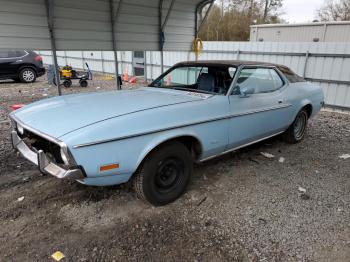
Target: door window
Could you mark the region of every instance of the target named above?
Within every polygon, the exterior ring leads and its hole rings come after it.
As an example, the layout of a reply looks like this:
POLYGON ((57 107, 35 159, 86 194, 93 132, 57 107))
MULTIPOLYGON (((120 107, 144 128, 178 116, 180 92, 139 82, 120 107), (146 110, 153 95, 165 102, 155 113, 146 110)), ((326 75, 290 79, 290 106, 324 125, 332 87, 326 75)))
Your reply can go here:
POLYGON ((240 75, 237 81, 237 85, 235 89, 241 90, 250 88, 249 89, 253 88, 255 94, 273 92, 281 88, 284 84, 282 80, 278 74, 274 69, 266 68, 244 68, 240 73, 240 75))

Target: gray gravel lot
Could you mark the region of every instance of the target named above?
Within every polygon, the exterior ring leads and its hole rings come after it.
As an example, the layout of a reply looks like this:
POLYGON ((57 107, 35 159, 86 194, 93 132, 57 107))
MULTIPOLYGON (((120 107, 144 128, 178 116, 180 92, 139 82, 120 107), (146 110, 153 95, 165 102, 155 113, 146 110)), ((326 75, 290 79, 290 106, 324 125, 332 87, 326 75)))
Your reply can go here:
MULTIPOLYGON (((2 261, 51 261, 50 255, 60 249, 66 256, 66 261, 286 261, 350 261, 350 159, 338 158, 343 154, 350 154, 350 115, 323 112, 310 122, 307 136, 302 143, 295 145, 286 144, 277 137, 196 166, 194 176, 186 194, 173 204, 159 208, 152 207, 136 199, 127 185, 102 188, 83 186, 74 182, 63 181, 40 175, 36 168, 13 152, 9 143, 9 129, 1 129, 0 142, 0 251, 2 261), (261 152, 273 154, 274 158, 266 158, 261 152), (286 158, 283 163, 278 162, 280 157, 286 158), (19 197, 24 197, 24 201, 18 201, 19 197), (298 187, 305 189, 304 194, 298 187)), ((7 106, 13 103, 32 101, 23 97, 23 91, 36 94, 32 100, 41 99, 44 81, 29 86, 10 83, 0 83, 1 104, 7 106)), ((93 86, 85 91, 91 91, 97 88, 93 86)))

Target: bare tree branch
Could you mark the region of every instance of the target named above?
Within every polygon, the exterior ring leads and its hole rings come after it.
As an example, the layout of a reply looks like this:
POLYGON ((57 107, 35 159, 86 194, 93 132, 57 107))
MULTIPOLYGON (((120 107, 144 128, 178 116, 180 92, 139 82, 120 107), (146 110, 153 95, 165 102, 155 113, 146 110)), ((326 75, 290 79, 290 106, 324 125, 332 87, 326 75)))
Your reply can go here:
POLYGON ((350 0, 326 0, 324 5, 323 6, 323 7, 318 10, 317 11, 317 16, 319 20, 324 21, 345 21, 350 20, 350 0))

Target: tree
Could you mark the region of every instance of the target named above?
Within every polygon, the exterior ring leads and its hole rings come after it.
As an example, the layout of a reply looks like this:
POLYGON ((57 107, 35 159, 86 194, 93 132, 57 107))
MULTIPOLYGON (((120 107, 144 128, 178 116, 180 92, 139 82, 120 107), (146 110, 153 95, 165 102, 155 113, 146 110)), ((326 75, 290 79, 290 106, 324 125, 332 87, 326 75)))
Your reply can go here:
POLYGON ((263 22, 266 23, 268 22, 268 18, 271 13, 272 12, 276 11, 280 8, 281 8, 283 4, 283 0, 265 0, 261 1, 264 2, 264 7, 263 22))
POLYGON ((244 41, 249 40, 250 30, 250 25, 258 23, 277 23, 281 22, 279 10, 282 6, 283 0, 222 0, 216 2, 212 8, 205 23, 203 25, 199 33, 201 39, 211 41, 244 41))
POLYGON ((317 16, 319 20, 324 21, 343 21, 350 20, 350 0, 326 0, 324 5, 318 10, 317 11, 317 16))

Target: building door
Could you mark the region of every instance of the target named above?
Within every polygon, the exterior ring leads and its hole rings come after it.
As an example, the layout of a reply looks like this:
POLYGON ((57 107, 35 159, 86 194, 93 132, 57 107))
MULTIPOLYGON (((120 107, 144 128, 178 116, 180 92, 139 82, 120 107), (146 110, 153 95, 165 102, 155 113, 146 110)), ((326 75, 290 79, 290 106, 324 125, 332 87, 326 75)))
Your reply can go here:
POLYGON ((145 59, 144 52, 142 51, 134 51, 133 54, 133 64, 134 72, 136 76, 140 76, 144 77, 145 71, 145 59))

